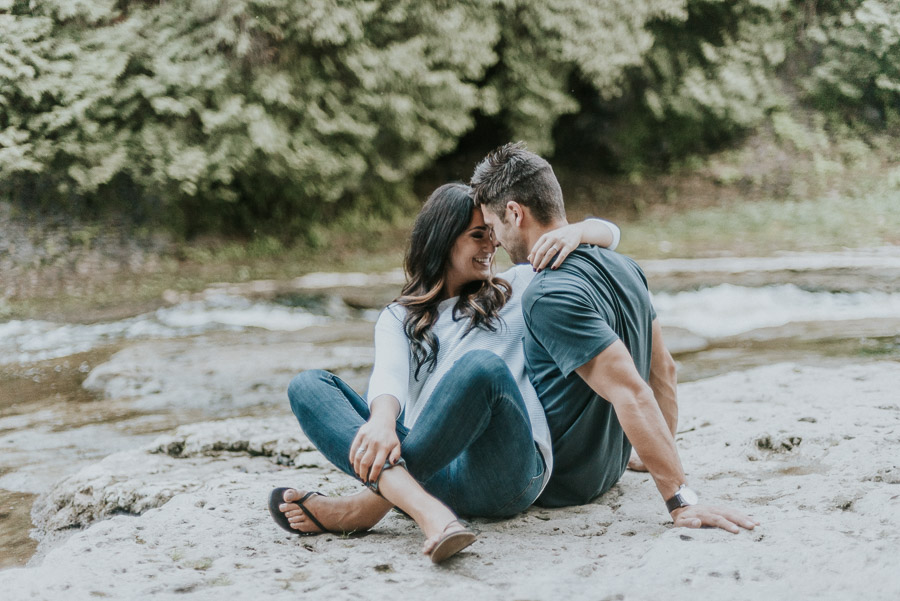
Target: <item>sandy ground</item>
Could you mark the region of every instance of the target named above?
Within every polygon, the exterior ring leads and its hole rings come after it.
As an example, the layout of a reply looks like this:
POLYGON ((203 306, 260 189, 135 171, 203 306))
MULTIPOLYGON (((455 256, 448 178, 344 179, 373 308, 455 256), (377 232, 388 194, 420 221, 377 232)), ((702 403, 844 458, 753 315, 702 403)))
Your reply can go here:
POLYGON ((368 535, 294 537, 274 527, 264 501, 270 488, 287 484, 339 495, 357 490, 354 481, 330 468, 294 425, 290 417, 230 420, 182 427, 143 449, 115 454, 58 483, 35 509, 34 518, 44 537, 39 554, 28 567, 0 571, 3 599, 181 598, 373 599, 399 595, 437 599, 695 599, 897 599, 900 595, 900 363, 851 364, 818 366, 779 364, 681 385, 682 416, 678 443, 690 482, 707 502, 741 508, 763 522, 755 531, 732 535, 722 531, 673 529, 649 476, 630 472, 611 491, 590 505, 556 510, 534 509, 507 521, 473 521, 481 536, 471 548, 438 567, 419 554, 422 536, 413 522, 393 512, 368 535))

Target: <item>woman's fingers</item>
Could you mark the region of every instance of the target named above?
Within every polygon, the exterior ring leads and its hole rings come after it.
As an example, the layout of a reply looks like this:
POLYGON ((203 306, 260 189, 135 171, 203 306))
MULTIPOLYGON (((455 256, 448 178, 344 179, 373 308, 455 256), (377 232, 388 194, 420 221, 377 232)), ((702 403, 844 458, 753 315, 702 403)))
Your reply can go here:
POLYGON ((374 462, 375 452, 371 449, 367 449, 365 453, 362 456, 360 463, 360 468, 357 473, 364 482, 368 483, 369 481, 368 477, 372 466, 374 462))
POLYGON ((529 259, 533 267, 536 271, 540 271, 545 268, 550 261, 564 245, 562 241, 548 234, 543 234, 538 240, 533 247, 529 259))
POLYGON ((375 452, 372 448, 361 447, 357 451, 355 458, 356 458, 355 471, 357 474, 363 481, 367 481, 367 476, 372 463, 375 452))
POLYGON ((562 264, 564 260, 577 246, 579 242, 568 240, 555 234, 557 232, 551 232, 540 237, 533 247, 529 256, 529 260, 536 271, 540 271, 547 267, 550 262, 554 259, 551 269, 556 269, 562 264))
POLYGON ((388 456, 388 452, 385 450, 379 450, 375 455, 367 477, 366 482, 373 483, 377 482, 388 456))
POLYGON ((556 255, 556 259, 551 267, 552 271, 558 268, 575 247, 572 247, 565 244, 562 244, 559 249, 559 251, 556 255))
POLYGON ((350 463, 354 466, 354 471, 356 468, 356 454, 358 450, 362 445, 362 435, 361 431, 357 431, 357 433, 351 445, 349 455, 349 459, 350 463))
POLYGON ((391 430, 386 433, 376 428, 370 432, 369 423, 362 426, 351 444, 349 461, 354 472, 360 479, 367 483, 377 481, 385 463, 389 460, 393 463, 399 460, 401 452, 400 444, 395 431, 391 430))
POLYGON ((362 438, 358 436, 351 448, 350 456, 349 459, 355 473, 361 478, 363 478, 362 469, 362 464, 364 456, 367 451, 366 447, 366 443, 362 438))

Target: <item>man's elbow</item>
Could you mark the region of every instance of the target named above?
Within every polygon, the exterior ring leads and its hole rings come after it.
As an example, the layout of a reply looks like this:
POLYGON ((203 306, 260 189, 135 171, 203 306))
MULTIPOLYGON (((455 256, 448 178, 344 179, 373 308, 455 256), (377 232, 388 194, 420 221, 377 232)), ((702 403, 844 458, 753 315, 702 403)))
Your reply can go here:
POLYGON ((677 365, 672 356, 667 350, 665 354, 664 368, 666 376, 672 381, 677 381, 677 372, 678 370, 677 365))
POLYGON ((651 369, 651 378, 657 378, 663 381, 673 382, 677 382, 677 365, 672 356, 666 348, 658 353, 657 360, 653 362, 651 369))

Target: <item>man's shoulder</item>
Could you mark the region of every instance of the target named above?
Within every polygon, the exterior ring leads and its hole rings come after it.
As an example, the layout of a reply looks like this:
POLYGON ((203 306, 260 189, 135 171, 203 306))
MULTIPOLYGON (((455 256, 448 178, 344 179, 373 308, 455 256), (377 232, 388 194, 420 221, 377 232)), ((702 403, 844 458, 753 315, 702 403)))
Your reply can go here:
POLYGON ((576 262, 579 259, 613 265, 620 264, 637 265, 635 261, 630 257, 617 251, 595 245, 585 244, 581 244, 569 255, 576 258, 576 262))
POLYGON ((571 252, 557 270, 545 270, 535 275, 523 296, 523 306, 530 309, 539 300, 548 296, 562 296, 589 292, 598 288, 609 288, 613 281, 627 289, 631 284, 646 287, 646 279, 638 263, 629 256, 601 247, 583 244, 571 252))
MULTIPOLYGON (((523 294, 522 305, 527 315, 541 300, 547 301, 577 295, 589 283, 579 271, 566 268, 566 263, 572 255, 570 254, 562 266, 556 270, 546 269, 535 275, 523 294)), ((550 303, 544 301, 545 305, 550 303)))
MULTIPOLYGON (((624 285, 630 278, 636 278, 645 282, 646 278, 639 264, 630 256, 606 248, 583 244, 573 251, 570 256, 574 259, 569 266, 569 270, 578 272, 583 278, 596 283, 596 276, 601 272, 605 272, 624 285), (592 265, 595 269, 587 268, 592 265)), ((560 267, 560 271, 566 266, 566 262, 560 267)))

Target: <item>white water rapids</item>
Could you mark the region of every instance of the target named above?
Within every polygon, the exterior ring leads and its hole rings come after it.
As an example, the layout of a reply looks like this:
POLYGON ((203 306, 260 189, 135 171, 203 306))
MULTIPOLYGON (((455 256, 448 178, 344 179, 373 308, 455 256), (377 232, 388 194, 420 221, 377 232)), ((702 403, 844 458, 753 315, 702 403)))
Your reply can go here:
MULTIPOLYGON (((11 321, 0 324, 0 364, 23 364, 75 354, 120 341, 180 338, 217 331, 243 331, 253 328, 289 332, 324 323, 339 316, 315 315, 304 309, 287 307, 273 303, 252 301, 236 296, 217 294, 204 299, 186 302, 128 319, 91 324, 63 324, 37 320, 11 321)), ((722 338, 766 327, 779 326, 794 322, 846 321, 866 319, 900 319, 900 294, 876 292, 810 292, 793 285, 750 287, 723 284, 698 290, 654 295, 654 303, 662 324, 681 328, 708 339, 722 338)), ((377 312, 367 312, 366 316, 373 319, 377 312)))
POLYGON ((850 321, 866 319, 900 319, 900 293, 866 292, 838 293, 805 291, 791 284, 754 288, 724 284, 689 292, 654 294, 654 304, 661 322, 666 326, 683 328, 708 339, 713 339, 736 335, 762 328, 780 326, 796 322, 819 322, 850 321))
POLYGON ((226 295, 215 295, 203 300, 191 301, 123 320, 90 324, 62 324, 37 320, 16 320, 0 324, 0 364, 15 363, 23 364, 85 352, 104 345, 126 340, 170 339, 217 331, 239 331, 251 328, 260 328, 272 331, 295 331, 328 321, 326 317, 314 315, 303 309, 285 307, 273 303, 253 302, 241 297, 226 295))

